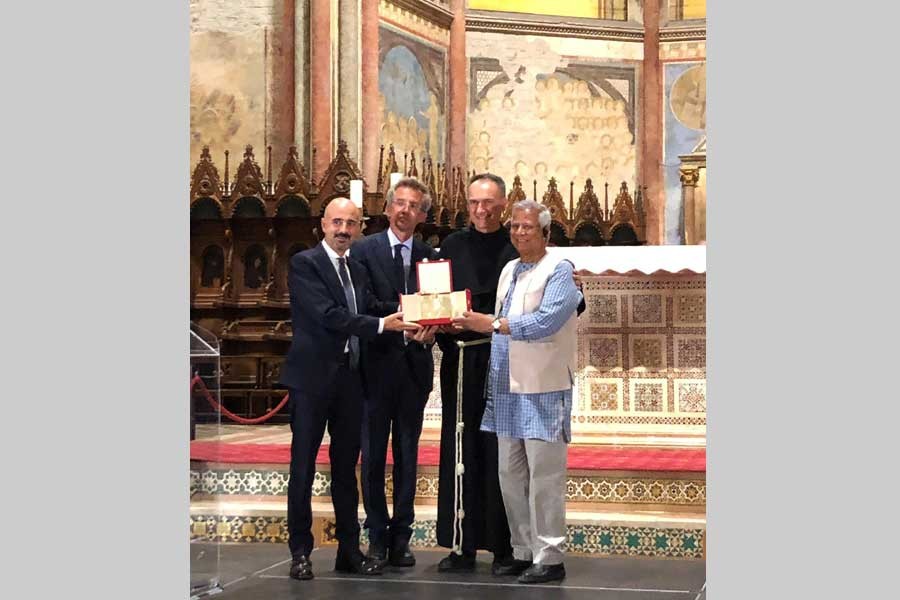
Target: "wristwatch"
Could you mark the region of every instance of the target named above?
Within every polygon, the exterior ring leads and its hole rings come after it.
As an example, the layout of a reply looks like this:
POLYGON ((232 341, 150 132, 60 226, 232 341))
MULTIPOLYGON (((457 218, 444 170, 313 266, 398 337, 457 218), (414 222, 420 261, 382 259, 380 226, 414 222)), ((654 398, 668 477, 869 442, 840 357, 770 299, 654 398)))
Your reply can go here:
POLYGON ((500 318, 496 318, 492 323, 492 326, 494 333, 500 333, 501 323, 500 318))

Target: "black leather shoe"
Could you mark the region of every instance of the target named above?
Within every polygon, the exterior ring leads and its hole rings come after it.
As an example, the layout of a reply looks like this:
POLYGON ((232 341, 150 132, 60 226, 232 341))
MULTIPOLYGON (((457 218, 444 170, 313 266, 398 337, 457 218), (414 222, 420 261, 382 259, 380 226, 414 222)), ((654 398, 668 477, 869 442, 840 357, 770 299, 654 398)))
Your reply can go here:
POLYGON ((311 562, 306 556, 300 556, 300 557, 292 561, 289 573, 289 577, 299 580, 309 580, 314 578, 311 562))
POLYGON ((335 562, 335 571, 368 576, 382 575, 382 567, 375 561, 368 559, 358 550, 348 552, 338 551, 335 562))
POLYGON ((370 543, 366 557, 368 559, 376 563, 381 567, 384 567, 388 562, 388 554, 387 550, 383 545, 370 543))
POLYGON ((391 550, 389 561, 390 565, 400 567, 413 567, 416 563, 415 556, 409 547, 408 542, 401 542, 394 545, 391 550))
POLYGON ((452 552, 438 563, 438 572, 471 572, 475 570, 475 554, 465 554, 459 555, 452 552))
POLYGON ((560 564, 548 565, 534 564, 526 570, 518 577, 517 581, 524 584, 541 583, 562 580, 566 575, 564 566, 561 562, 560 564))
POLYGON ((532 560, 519 560, 509 556, 500 561, 495 561, 492 565, 492 574, 496 576, 519 575, 532 566, 532 560))

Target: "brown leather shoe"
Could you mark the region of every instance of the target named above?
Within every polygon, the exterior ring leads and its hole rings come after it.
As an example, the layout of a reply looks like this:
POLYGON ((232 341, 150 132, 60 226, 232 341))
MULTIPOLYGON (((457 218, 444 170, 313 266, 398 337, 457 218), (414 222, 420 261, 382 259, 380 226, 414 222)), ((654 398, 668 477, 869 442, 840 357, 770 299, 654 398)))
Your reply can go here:
POLYGON ((292 561, 289 573, 289 577, 299 580, 308 580, 313 579, 314 576, 311 563, 308 558, 304 555, 292 561))

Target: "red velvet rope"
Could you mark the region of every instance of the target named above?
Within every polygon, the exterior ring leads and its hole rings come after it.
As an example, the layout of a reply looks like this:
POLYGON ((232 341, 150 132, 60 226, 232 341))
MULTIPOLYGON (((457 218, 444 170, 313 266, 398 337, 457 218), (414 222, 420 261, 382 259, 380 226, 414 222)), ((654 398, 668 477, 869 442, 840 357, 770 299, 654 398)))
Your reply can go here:
POLYGON ((287 393, 277 406, 269 412, 259 417, 250 419, 241 417, 229 411, 215 400, 209 392, 202 379, 199 375, 195 375, 190 383, 190 391, 193 392, 195 386, 199 385, 206 398, 215 410, 219 411, 231 420, 241 424, 256 424, 264 422, 268 420, 282 409, 289 399, 289 395, 287 393))

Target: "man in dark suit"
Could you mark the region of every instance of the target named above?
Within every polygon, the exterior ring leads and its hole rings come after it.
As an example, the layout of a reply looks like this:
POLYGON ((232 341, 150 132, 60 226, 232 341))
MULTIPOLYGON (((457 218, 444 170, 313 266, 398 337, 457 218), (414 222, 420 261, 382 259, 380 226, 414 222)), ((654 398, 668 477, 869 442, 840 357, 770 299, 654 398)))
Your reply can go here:
POLYGON ((368 281, 366 270, 349 257, 348 250, 361 225, 360 210, 347 198, 334 198, 327 206, 321 222, 324 238, 322 244, 291 257, 289 276, 293 336, 292 343, 281 372, 280 382, 289 389, 292 438, 290 476, 288 488, 288 531, 292 563, 289 573, 292 578, 303 580, 314 577, 309 557, 313 547, 311 498, 316 456, 327 424, 330 436, 331 490, 339 545, 334 570, 365 575, 379 575, 382 569, 377 563, 367 560, 359 549, 358 496, 355 470, 360 451, 360 431, 362 419, 363 379, 359 368, 361 355, 360 339, 372 339, 383 333, 420 329, 416 325, 403 322, 401 312, 378 318, 363 313, 369 311, 384 314, 375 299, 367 293, 368 281))
MULTIPOLYGON (((404 567, 415 565, 415 558, 409 547, 414 517, 418 443, 422 428, 424 408, 433 385, 433 362, 431 348, 437 327, 424 327, 418 333, 390 333, 368 341, 363 363, 368 385, 362 434, 362 490, 370 541, 368 557, 378 563, 404 567), (386 455, 389 435, 392 441, 393 461, 393 517, 389 516, 385 492, 386 455)), ((424 221, 431 204, 431 198, 426 187, 415 178, 403 178, 388 192, 385 211, 390 223, 388 230, 367 237, 353 245, 353 255, 365 268, 375 296, 391 312, 399 310, 399 294, 416 293, 418 288, 416 262, 437 257, 432 247, 412 237, 416 226, 424 221)))

